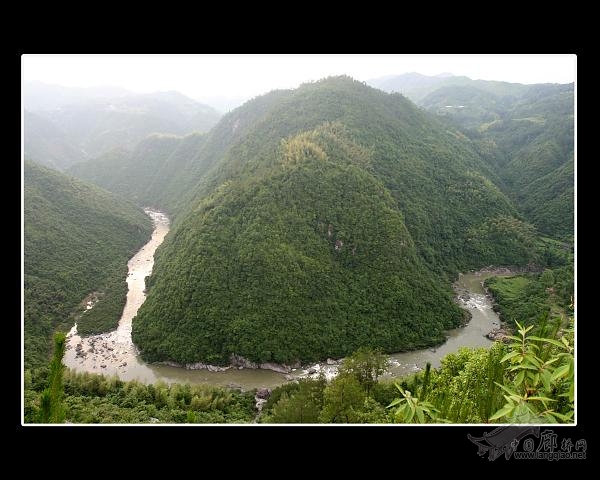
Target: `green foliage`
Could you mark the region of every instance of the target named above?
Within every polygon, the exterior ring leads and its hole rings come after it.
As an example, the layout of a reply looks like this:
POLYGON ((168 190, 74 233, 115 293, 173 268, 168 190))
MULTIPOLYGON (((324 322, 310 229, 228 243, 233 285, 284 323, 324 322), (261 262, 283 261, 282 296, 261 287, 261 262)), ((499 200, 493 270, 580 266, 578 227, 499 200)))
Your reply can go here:
POLYGON ((486 259, 486 263, 497 265, 523 265, 535 259, 535 230, 532 226, 513 217, 499 216, 490 219, 478 227, 469 230, 469 247, 478 257, 486 259))
POLYGON ((379 350, 375 350, 371 348, 361 347, 351 355, 345 358, 343 364, 339 369, 340 375, 351 375, 355 377, 368 395, 380 376, 385 373, 389 365, 389 358, 379 350))
MULTIPOLYGON (((257 362, 287 362, 345 356, 361 346, 379 347, 390 352, 438 343, 443 337, 443 329, 458 325, 462 315, 452 300, 451 295, 421 263, 393 200, 380 183, 356 164, 360 159, 343 154, 357 148, 351 143, 347 143, 335 126, 325 126, 311 135, 319 144, 307 152, 301 161, 289 160, 295 140, 286 141, 281 164, 272 170, 272 176, 253 182, 229 182, 200 204, 195 212, 187 218, 157 252, 155 270, 148 282, 149 296, 140 309, 133 325, 133 338, 144 358, 151 361, 170 359, 184 363, 199 361, 227 363, 231 354, 236 353, 257 362), (327 161, 312 154, 317 149, 327 156, 327 161)), ((306 136, 297 143, 309 141, 306 136)))
MULTIPOLYGON (((479 80, 473 80, 465 76, 428 76, 413 72, 400 75, 375 79, 369 83, 374 86, 388 92, 396 91, 404 94, 413 101, 421 106, 427 103, 435 105, 457 105, 452 101, 456 100, 452 95, 456 92, 463 93, 463 100, 470 101, 473 95, 468 92, 474 90, 481 94, 486 94, 495 98, 503 97, 516 98, 528 92, 529 86, 520 84, 499 81, 479 80), (429 97, 440 99, 436 102, 429 97)), ((478 99, 472 103, 477 104, 480 100, 478 99)), ((539 84, 532 87, 539 87, 539 84)), ((489 105, 494 105, 494 101, 489 105)))
POLYGON ((348 374, 340 374, 324 389, 324 405, 319 417, 320 422, 325 423, 358 423, 360 417, 359 413, 364 405, 367 396, 361 385, 354 375, 348 374))
POLYGON ((319 416, 323 407, 324 399, 324 392, 326 384, 325 378, 321 375, 318 380, 301 379, 296 383, 277 388, 273 393, 264 408, 263 413, 260 419, 261 423, 319 423, 319 416))
POLYGON ((531 218, 540 231, 568 239, 573 237, 574 230, 574 161, 572 157, 570 160, 545 175, 533 180, 527 187, 526 194, 521 200, 521 207, 527 218, 531 218))
POLYGON ((371 393, 378 390, 378 379, 386 370, 388 362, 387 357, 377 350, 366 348, 360 348, 344 360, 336 377, 328 385, 322 373, 318 379, 302 379, 297 383, 284 385, 275 389, 264 407, 260 422, 265 423, 389 423, 390 418, 381 401, 372 397, 371 393))
MULTIPOLYGON (((69 173, 98 185, 120 195, 127 197, 137 204, 144 206, 158 206, 172 214, 175 210, 176 199, 184 195, 186 183, 190 178, 188 168, 197 167, 195 159, 207 140, 207 136, 195 133, 182 137, 155 134, 143 139, 131 152, 120 148, 114 149, 98 158, 74 165, 69 169, 69 173)), ((187 184, 188 189, 192 186, 187 184)))
POLYGON ((126 297, 127 286, 125 281, 127 260, 149 237, 151 226, 150 219, 130 203, 107 192, 31 162, 25 162, 24 177, 24 301, 25 333, 25 369, 47 364, 52 346, 51 339, 54 331, 60 324, 67 330, 75 318, 79 318, 79 330, 84 333, 110 330, 117 325, 126 297), (102 298, 87 314, 81 302, 91 292, 102 292, 102 298))
MULTIPOLYGON (((458 352, 444 356, 440 369, 432 372, 430 385, 413 395, 407 384, 418 385, 418 375, 400 385, 394 384, 403 395, 394 399, 387 408, 396 407, 396 421, 422 423, 434 422, 471 423, 486 423, 499 421, 505 423, 543 423, 572 422, 574 413, 574 363, 573 326, 557 334, 559 322, 547 324, 539 328, 539 337, 528 334, 534 326, 525 327, 517 323, 519 337, 511 337, 513 343, 509 346, 497 342, 491 349, 471 349, 461 348, 458 352)), ((375 390, 377 399, 386 393, 389 400, 389 383, 375 390)))
POLYGON ((78 150, 76 146, 72 144, 68 138, 51 120, 46 118, 42 115, 25 110, 23 119, 24 131, 24 158, 36 161, 44 165, 60 170, 80 161, 84 158, 84 153, 78 150))
POLYGON ((66 335, 61 332, 56 332, 54 338, 54 346, 55 350, 50 364, 48 386, 41 394, 40 405, 40 423, 62 423, 65 418, 65 410, 63 402, 64 391, 63 390, 63 380, 64 366, 62 362, 65 350, 66 335))
POLYGON ((574 421, 574 399, 575 377, 573 338, 573 326, 560 336, 560 340, 529 335, 533 325, 526 327, 517 322, 518 335, 510 338, 514 341, 510 346, 510 350, 500 361, 506 364, 507 375, 511 383, 499 385, 505 392, 504 396, 506 403, 489 419, 513 423, 570 423, 574 421))
POLYGON ((409 390, 404 390, 400 385, 396 384, 396 387, 400 392, 403 397, 393 400, 387 408, 397 407, 395 413, 395 419, 400 423, 426 423, 435 422, 437 417, 438 411, 432 404, 426 401, 419 400, 417 397, 413 397, 409 390))
MULTIPOLYGON (((543 422, 569 422, 573 420, 574 404, 574 370, 573 325, 557 334, 560 322, 539 325, 537 337, 529 334, 531 327, 524 327, 517 323, 520 337, 511 337, 514 341, 510 346, 498 341, 490 348, 469 349, 463 348, 443 358, 439 369, 431 369, 431 364, 423 371, 397 381, 379 381, 370 385, 368 394, 364 384, 360 383, 357 369, 341 369, 337 377, 326 385, 322 376, 319 380, 304 379, 298 384, 285 385, 276 389, 265 406, 262 422, 267 423, 443 423, 543 422)), ((354 361, 365 353, 358 352, 353 355, 354 361)))
POLYGON ((441 366, 432 376, 431 385, 426 394, 419 393, 420 398, 428 400, 439 409, 439 418, 454 423, 486 423, 501 404, 502 400, 502 392, 495 382, 502 382, 504 377, 504 370, 500 362, 504 352, 504 344, 496 343, 491 349, 476 349, 460 348, 458 352, 446 355, 442 360, 441 366))
MULTIPOLYGON (((255 417, 254 398, 255 391, 244 392, 207 385, 174 384, 169 386, 163 382, 147 385, 135 381, 125 382, 116 378, 87 373, 76 373, 69 370, 64 373, 64 419, 71 423, 250 423, 255 417)), ((25 422, 34 422, 43 407, 44 397, 41 398, 35 383, 25 390, 25 422)), ((35 377, 43 373, 38 372, 31 375, 35 377)))
POLYGON ((503 320, 513 327, 519 319, 525 325, 537 323, 543 318, 549 316, 561 316, 566 319, 566 315, 573 301, 574 287, 574 269, 572 264, 563 267, 552 269, 547 269, 540 273, 533 273, 509 277, 492 277, 486 280, 485 285, 493 296, 495 301, 494 308, 500 315, 503 320))

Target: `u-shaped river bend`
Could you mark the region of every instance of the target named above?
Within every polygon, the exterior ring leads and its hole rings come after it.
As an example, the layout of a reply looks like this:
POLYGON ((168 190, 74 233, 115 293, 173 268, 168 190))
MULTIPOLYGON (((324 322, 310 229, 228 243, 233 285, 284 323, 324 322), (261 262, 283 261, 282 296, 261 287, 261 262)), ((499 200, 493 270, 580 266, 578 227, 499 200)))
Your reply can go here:
MULTIPOLYGON (((146 208, 146 212, 154 221, 154 229, 151 240, 140 249, 128 263, 128 293, 125 307, 117 329, 108 333, 82 338, 76 333, 76 324, 68 334, 66 351, 63 362, 68 367, 77 371, 85 371, 107 375, 116 375, 123 380, 138 380, 145 383, 152 383, 161 380, 167 383, 207 383, 224 386, 234 386, 246 389, 266 387, 272 388, 287 382, 290 377, 274 371, 261 369, 241 369, 233 368, 220 372, 212 372, 205 370, 191 370, 163 365, 147 364, 140 359, 131 338, 132 321, 145 298, 145 278, 152 272, 155 251, 162 242, 169 230, 169 219, 163 213, 146 208)), ((462 346, 473 347, 490 346, 492 342, 485 337, 488 332, 497 327, 500 322, 492 308, 490 299, 485 295, 482 285, 484 279, 495 274, 478 272, 459 276, 458 287, 464 292, 459 299, 461 306, 471 312, 471 321, 465 326, 447 332, 447 341, 439 347, 389 355, 392 366, 386 376, 401 376, 422 369, 428 361, 435 367, 439 366, 441 358, 462 346)), ((317 371, 323 369, 329 378, 335 373, 337 366, 324 363, 313 366, 317 371)), ((293 377, 306 375, 308 368, 292 371, 293 377)))

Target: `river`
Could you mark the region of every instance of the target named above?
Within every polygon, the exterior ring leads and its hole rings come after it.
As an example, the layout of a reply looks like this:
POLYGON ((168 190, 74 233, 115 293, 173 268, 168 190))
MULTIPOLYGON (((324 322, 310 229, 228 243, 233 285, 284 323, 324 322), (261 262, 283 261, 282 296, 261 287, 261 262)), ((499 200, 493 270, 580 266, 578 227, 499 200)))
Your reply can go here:
MULTIPOLYGON (((272 388, 289 381, 290 377, 270 370, 233 368, 220 372, 212 372, 205 370, 191 370, 163 365, 147 364, 140 359, 136 348, 131 339, 132 320, 145 299, 145 278, 152 272, 155 251, 162 242, 169 230, 169 218, 157 210, 144 209, 153 220, 154 230, 150 241, 141 248, 128 262, 128 291, 126 303, 117 329, 111 332, 82 338, 77 333, 77 324, 73 326, 67 337, 67 344, 63 363, 70 369, 117 376, 123 380, 136 380, 146 383, 153 383, 160 380, 169 383, 207 383, 223 386, 240 387, 244 390, 265 387, 272 388)), ((462 292, 458 301, 473 316, 466 326, 445 332, 448 339, 443 345, 433 348, 400 353, 390 355, 391 367, 384 377, 398 377, 423 369, 428 361, 437 368, 443 355, 457 351, 460 346, 475 347, 489 347, 493 343, 484 336, 501 323, 491 307, 491 301, 482 288, 482 280, 496 274, 489 272, 477 272, 460 275, 454 289, 462 292)), ((323 370, 328 378, 335 375, 337 366, 324 363, 312 366, 317 372, 323 370)), ((291 377, 297 378, 307 376, 308 367, 291 372, 291 377)))

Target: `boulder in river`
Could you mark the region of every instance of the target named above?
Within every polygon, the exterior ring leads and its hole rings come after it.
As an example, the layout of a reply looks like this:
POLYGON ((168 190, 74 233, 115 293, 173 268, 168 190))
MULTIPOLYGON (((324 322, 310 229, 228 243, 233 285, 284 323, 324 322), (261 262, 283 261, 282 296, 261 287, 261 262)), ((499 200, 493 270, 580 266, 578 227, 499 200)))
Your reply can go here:
POLYGON ((268 399, 271 395, 272 392, 271 389, 267 388, 259 388, 257 391, 256 396, 257 398, 262 399, 268 399))
POLYGON ((506 329, 502 328, 495 328, 486 335, 487 338, 493 341, 501 341, 505 343, 509 343, 510 341, 511 340, 507 337, 511 334, 506 329))
POLYGON ((206 365, 206 369, 211 372, 220 372, 225 371, 230 367, 223 367, 211 365, 206 365))
POLYGON ((279 373, 283 373, 286 374, 291 372, 291 367, 284 365, 268 362, 260 364, 260 368, 263 369, 268 369, 279 373))

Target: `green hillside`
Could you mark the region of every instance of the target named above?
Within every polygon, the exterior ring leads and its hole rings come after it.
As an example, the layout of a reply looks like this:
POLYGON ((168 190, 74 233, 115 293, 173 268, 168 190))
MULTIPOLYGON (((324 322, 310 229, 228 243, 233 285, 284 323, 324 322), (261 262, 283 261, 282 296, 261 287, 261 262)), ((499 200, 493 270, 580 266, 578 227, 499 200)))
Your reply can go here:
POLYGON ((148 240, 151 230, 151 221, 145 214, 129 202, 99 188, 31 162, 25 162, 24 175, 24 301, 25 327, 25 368, 45 365, 52 343, 50 335, 59 324, 68 329, 73 320, 69 315, 83 313, 84 309, 81 303, 88 294, 97 292, 101 300, 78 320, 79 330, 86 333, 107 330, 116 326, 125 301, 127 261, 136 250, 148 240))
POLYGON ((181 177, 185 177, 190 164, 206 141, 206 136, 199 134, 193 134, 183 137, 171 135, 154 134, 141 141, 132 152, 122 149, 115 149, 99 158, 75 165, 69 169, 69 173, 83 179, 94 183, 110 191, 127 197, 138 205, 146 206, 150 205, 159 206, 172 214, 172 201, 180 197, 182 190, 181 177))
POLYGON ((193 201, 180 210, 177 221, 157 254, 154 271, 148 282, 149 295, 133 323, 133 339, 148 360, 205 361, 225 364, 232 352, 256 361, 312 360, 348 354, 362 345, 379 346, 390 352, 435 344, 443 339, 443 329, 458 324, 462 314, 453 302, 447 274, 461 269, 491 264, 525 264, 532 258, 534 230, 519 219, 508 198, 493 184, 494 173, 476 152, 471 141, 399 95, 389 95, 346 77, 336 77, 260 97, 225 116, 211 133, 204 148, 207 173, 197 181, 193 201), (217 146, 214 133, 219 131, 224 142, 217 146))
POLYGON ((457 125, 475 142, 483 158, 493 166, 500 180, 498 184, 514 201, 525 217, 543 233, 562 237, 572 235, 574 222, 574 169, 572 163, 574 155, 574 98, 573 85, 541 85, 522 86, 518 95, 492 93, 473 86, 440 87, 422 100, 422 105, 430 111, 450 120, 452 125, 457 125))

